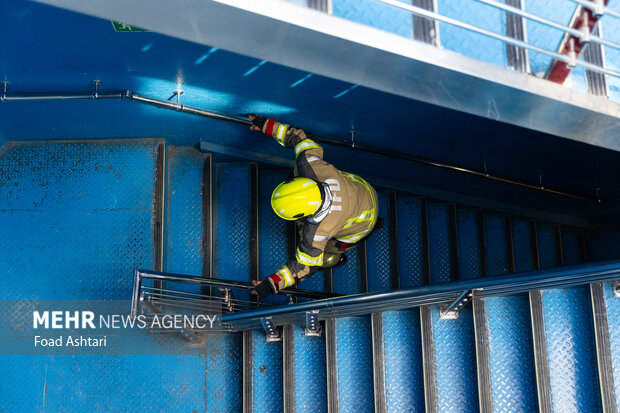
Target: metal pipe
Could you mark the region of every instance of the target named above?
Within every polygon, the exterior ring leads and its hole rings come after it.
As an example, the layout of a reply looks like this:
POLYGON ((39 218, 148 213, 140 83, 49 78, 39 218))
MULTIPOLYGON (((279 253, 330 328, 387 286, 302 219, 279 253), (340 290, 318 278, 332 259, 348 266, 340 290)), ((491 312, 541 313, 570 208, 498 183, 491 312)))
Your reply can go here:
POLYGON ((208 111, 197 108, 186 106, 179 103, 175 103, 146 97, 127 91, 127 97, 132 100, 148 104, 156 107, 174 110, 185 113, 207 117, 219 120, 223 120, 248 126, 252 125, 249 120, 220 114, 215 112, 208 111))
POLYGON ((20 101, 43 100, 62 100, 85 99, 92 99, 96 100, 101 99, 122 99, 125 92, 118 91, 112 92, 97 92, 87 93, 65 92, 59 92, 52 94, 30 93, 20 93, 8 94, 4 89, 1 101, 20 101))
MULTIPOLYGON (((392 6, 404 10, 408 11, 412 14, 446 23, 493 38, 518 47, 524 48, 553 57, 555 59, 566 63, 570 63, 569 58, 567 56, 538 47, 517 39, 498 34, 488 30, 479 28, 470 24, 451 18, 414 6, 398 2, 397 0, 374 0, 374 1, 392 6)), ((620 73, 584 62, 577 60, 576 64, 597 72, 620 78, 620 73)))
MULTIPOLYGON (((121 99, 125 97, 133 101, 144 103, 156 107, 229 122, 248 126, 252 123, 247 119, 239 118, 163 100, 138 95, 129 90, 122 92, 98 92, 77 94, 73 93, 69 94, 57 93, 52 94, 34 93, 26 93, 7 95, 5 90, 2 96, 2 100, 38 100, 104 98, 116 98, 121 99)), ((470 169, 423 158, 370 148, 358 144, 352 145, 344 142, 316 136, 312 136, 316 141, 345 148, 407 161, 457 172, 465 173, 494 181, 505 183, 591 203, 601 203, 601 199, 578 195, 538 185, 530 184, 470 169)), ((583 65, 589 68, 599 68, 588 63, 582 62, 583 65)), ((248 285, 246 289, 252 289, 252 285, 248 285)), ((388 0, 375 0, 379 2, 388 0)))
POLYGON ((602 282, 620 280, 620 260, 596 264, 586 264, 513 274, 466 281, 460 281, 392 291, 360 294, 266 309, 254 310, 243 313, 235 313, 222 316, 222 322, 233 322, 246 319, 255 319, 265 316, 278 316, 282 314, 299 313, 316 310, 322 312, 328 310, 346 309, 358 305, 364 308, 380 304, 385 311, 391 309, 391 304, 411 303, 434 296, 436 302, 444 302, 457 298, 464 290, 476 290, 476 296, 508 295, 546 288, 560 288, 567 286, 583 285, 593 282, 602 282))
MULTIPOLYGON (((571 34, 585 42, 584 33, 578 29, 563 25, 514 7, 503 3, 500 3, 494 0, 474 0, 479 2, 511 13, 542 24, 562 31, 571 34)), ((587 42, 589 41, 603 45, 620 50, 620 44, 616 44, 594 35, 590 34, 589 33, 587 42)))

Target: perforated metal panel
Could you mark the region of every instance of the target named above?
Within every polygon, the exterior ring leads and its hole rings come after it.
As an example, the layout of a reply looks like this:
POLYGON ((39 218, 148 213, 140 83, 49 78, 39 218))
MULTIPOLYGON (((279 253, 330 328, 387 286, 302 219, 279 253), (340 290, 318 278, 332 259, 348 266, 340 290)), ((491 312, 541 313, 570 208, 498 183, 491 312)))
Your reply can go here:
POLYGON ((419 198, 407 197, 398 196, 397 200, 398 246, 398 266, 401 288, 422 286, 423 282, 423 255, 422 238, 421 215, 421 202, 419 198))
POLYGON ((420 322, 420 316, 418 308, 410 311, 387 312, 383 313, 383 341, 386 401, 387 411, 392 413, 409 412, 424 412, 424 390, 420 322))
POLYGON ((369 317, 356 317, 354 318, 340 318, 335 320, 336 332, 336 363, 338 383, 338 399, 339 413, 374 412, 372 348, 371 326, 369 317))
POLYGON ((386 193, 378 192, 378 198, 379 216, 383 218, 384 222, 383 228, 375 230, 373 232, 366 241, 367 258, 368 291, 390 290, 391 286, 391 270, 390 249, 393 247, 390 245, 389 234, 388 203, 386 193))
POLYGON ((568 289, 542 290, 543 312, 551 388, 551 403, 554 411, 571 412, 580 412, 601 411, 600 396, 598 381, 589 289, 585 287, 568 289))

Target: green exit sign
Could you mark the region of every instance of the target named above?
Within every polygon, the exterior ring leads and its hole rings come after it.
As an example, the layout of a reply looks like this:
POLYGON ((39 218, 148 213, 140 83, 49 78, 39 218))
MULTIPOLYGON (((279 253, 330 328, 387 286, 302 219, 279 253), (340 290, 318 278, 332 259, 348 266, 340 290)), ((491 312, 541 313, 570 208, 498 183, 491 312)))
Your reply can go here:
POLYGON ((135 26, 131 26, 124 23, 115 21, 111 21, 115 31, 118 32, 148 32, 148 30, 140 28, 135 26))

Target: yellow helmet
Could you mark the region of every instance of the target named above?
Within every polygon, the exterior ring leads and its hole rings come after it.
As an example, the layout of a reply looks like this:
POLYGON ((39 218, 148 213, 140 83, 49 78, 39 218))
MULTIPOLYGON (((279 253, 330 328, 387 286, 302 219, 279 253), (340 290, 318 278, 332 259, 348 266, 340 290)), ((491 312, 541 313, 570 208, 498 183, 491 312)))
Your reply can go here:
POLYGON ((280 217, 286 220, 294 220, 312 215, 317 212, 322 203, 322 198, 321 191, 318 184, 314 180, 303 177, 297 177, 283 182, 276 187, 271 198, 271 205, 276 214, 280 217))

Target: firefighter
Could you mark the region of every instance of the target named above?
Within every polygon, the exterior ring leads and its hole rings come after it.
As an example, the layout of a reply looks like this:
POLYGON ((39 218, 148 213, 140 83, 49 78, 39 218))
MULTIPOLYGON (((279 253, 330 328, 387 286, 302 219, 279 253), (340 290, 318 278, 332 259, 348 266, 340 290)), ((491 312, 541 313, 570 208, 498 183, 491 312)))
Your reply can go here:
POLYGON ((302 224, 300 240, 297 247, 295 257, 274 273, 261 282, 253 281, 254 287, 252 293, 264 297, 296 284, 321 269, 342 265, 346 262, 345 252, 369 234, 376 225, 378 214, 377 195, 375 189, 363 179, 355 175, 340 171, 323 159, 323 149, 304 131, 262 116, 249 115, 251 130, 260 131, 273 138, 281 145, 295 150, 296 162, 294 177, 278 185, 272 194, 271 205, 274 211, 279 217, 289 221, 301 220, 302 224))

